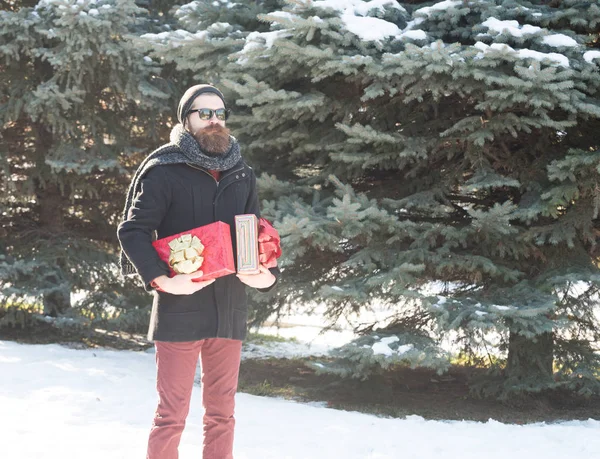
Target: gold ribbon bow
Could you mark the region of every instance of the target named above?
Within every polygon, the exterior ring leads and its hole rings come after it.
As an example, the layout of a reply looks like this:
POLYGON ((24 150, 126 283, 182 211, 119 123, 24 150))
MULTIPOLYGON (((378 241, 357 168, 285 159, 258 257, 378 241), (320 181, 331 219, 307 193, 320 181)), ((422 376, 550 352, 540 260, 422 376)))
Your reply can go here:
POLYGON ((188 274, 198 271, 202 264, 204 259, 201 255, 203 253, 204 247, 199 238, 189 234, 185 234, 169 242, 170 251, 169 260, 169 264, 174 271, 179 274, 188 274))

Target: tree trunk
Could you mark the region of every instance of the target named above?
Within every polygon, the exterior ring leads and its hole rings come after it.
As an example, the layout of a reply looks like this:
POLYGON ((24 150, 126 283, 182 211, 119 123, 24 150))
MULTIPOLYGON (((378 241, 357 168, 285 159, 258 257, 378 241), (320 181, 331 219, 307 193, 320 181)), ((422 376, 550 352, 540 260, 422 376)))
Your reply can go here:
POLYGON ((68 290, 61 289, 53 292, 44 294, 43 297, 43 303, 44 315, 55 317, 65 313, 71 306, 70 293, 68 290))
POLYGON ((535 340, 523 336, 511 330, 509 338, 509 342, 508 357, 506 369, 506 378, 511 380, 511 384, 523 385, 528 386, 532 389, 541 389, 550 385, 553 381, 553 353, 554 347, 553 334, 549 331, 536 336, 535 340))
MULTIPOLYGON (((39 229, 49 235, 59 235, 64 232, 65 227, 64 218, 64 198, 58 185, 48 180, 43 188, 40 183, 36 183, 35 190, 38 207, 38 215, 39 229)), ((44 279, 46 283, 50 284, 51 288, 56 287, 56 289, 44 294, 42 300, 45 315, 55 317, 66 312, 71 307, 70 292, 67 278, 63 275, 65 267, 65 261, 61 256, 54 260, 54 272, 47 273, 44 279)), ((47 168, 44 159, 53 141, 52 133, 40 124, 36 124, 34 131, 36 135, 36 158, 38 166, 47 168)))

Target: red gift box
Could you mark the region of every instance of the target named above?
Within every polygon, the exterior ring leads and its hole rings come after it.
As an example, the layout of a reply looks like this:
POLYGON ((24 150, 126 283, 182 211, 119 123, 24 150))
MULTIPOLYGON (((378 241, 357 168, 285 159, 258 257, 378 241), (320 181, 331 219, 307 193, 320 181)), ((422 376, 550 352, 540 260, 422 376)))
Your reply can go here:
POLYGON ((267 219, 261 217, 259 220, 258 240, 259 252, 259 260, 261 264, 268 268, 277 267, 277 260, 281 255, 280 237, 277 231, 267 219))
MULTIPOLYGON (((188 234, 198 237, 204 247, 202 255, 204 259, 199 269, 204 274, 201 276, 192 280, 196 282, 209 280, 235 273, 235 268, 233 254, 233 248, 231 239, 230 226, 226 223, 220 221, 176 234, 151 242, 160 258, 168 264, 171 250, 169 242, 183 235, 188 234)), ((170 267, 170 277, 176 276, 176 272, 170 267)))

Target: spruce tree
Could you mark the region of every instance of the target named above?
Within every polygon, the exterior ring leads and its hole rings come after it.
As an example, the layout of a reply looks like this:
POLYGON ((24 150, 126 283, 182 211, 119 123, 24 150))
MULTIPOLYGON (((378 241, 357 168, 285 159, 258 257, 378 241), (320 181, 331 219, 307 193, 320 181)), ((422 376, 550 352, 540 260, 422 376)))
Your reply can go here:
POLYGON ((498 385, 487 384, 487 390, 503 395, 565 386, 586 395, 598 392, 598 323, 594 311, 599 283, 597 264, 598 170, 599 88, 599 10, 596 1, 529 2, 523 1, 447 1, 418 5, 384 0, 339 2, 326 1, 290 1, 283 11, 261 17, 273 25, 270 32, 247 37, 245 47, 233 58, 226 83, 239 94, 237 103, 253 110, 244 120, 242 139, 265 168, 260 184, 267 214, 274 219, 284 239, 286 279, 277 293, 279 301, 325 301, 333 318, 383 301, 394 316, 384 330, 378 330, 339 351, 349 365, 332 371, 364 377, 388 360, 443 368, 438 340, 456 335, 456 344, 473 360, 489 351, 488 362, 502 371, 498 385))
MULTIPOLYGON (((0 280, 2 306, 34 303, 33 310, 48 316, 73 315, 95 321, 114 316, 124 309, 148 304, 148 299, 133 291, 131 281, 124 281, 118 276, 116 230, 129 179, 128 172, 135 168, 150 145, 157 143, 159 120, 172 108, 165 103, 168 94, 157 75, 159 68, 136 49, 131 36, 143 33, 148 26, 146 11, 131 2, 122 0, 42 0, 38 2, 19 1, 4 3, 0 12, 0 119, 0 167, 2 179, 0 194, 2 229, 0 248, 0 280), (84 292, 88 295, 80 303, 72 304, 71 293, 84 292)), ((3 323, 12 321, 8 314, 3 323)))
MULTIPOLYGON (((161 76, 171 85, 174 97, 182 93, 190 86, 201 82, 219 85, 230 56, 241 49, 245 43, 244 38, 250 34, 268 29, 268 25, 258 20, 258 15, 279 8, 280 1, 274 0, 236 3, 225 0, 197 0, 185 4, 172 7, 167 15, 161 19, 152 33, 143 34, 136 41, 136 45, 147 53, 149 58, 161 65, 161 76)), ((226 99, 231 106, 235 107, 235 102, 225 93, 226 99)))
MULTIPOLYGON (((380 171, 371 171, 365 177, 362 166, 356 169, 339 160, 348 149, 346 133, 337 126, 367 115, 365 103, 360 99, 369 81, 364 69, 366 64, 375 62, 386 48, 401 49, 402 43, 389 44, 386 39, 408 25, 409 17, 407 10, 394 2, 381 1, 371 2, 293 2, 283 11, 260 17, 273 24, 271 31, 247 37, 243 50, 232 57, 231 78, 223 82, 240 94, 236 103, 253 108, 251 115, 244 117, 240 134, 242 142, 267 173, 258 182, 264 199, 263 212, 275 220, 284 238, 285 253, 283 281, 273 295, 271 307, 262 316, 292 304, 326 303, 328 316, 332 321, 367 309, 376 302, 390 308, 391 322, 386 332, 369 335, 354 344, 348 359, 359 361, 350 371, 352 375, 364 377, 375 367, 385 367, 395 358, 369 350, 383 337, 403 361, 439 369, 447 368, 445 354, 426 331, 432 324, 418 297, 408 286, 416 284, 419 265, 398 262, 385 240, 378 239, 377 232, 392 230, 392 219, 378 211, 375 199, 382 196, 380 171), (353 189, 338 180, 355 180, 355 189, 374 193, 358 202, 352 202, 353 189), (335 182, 342 192, 337 197, 332 191, 335 182), (384 279, 385 275, 404 281, 391 283, 384 279), (377 267, 387 265, 393 272, 385 273, 377 267)), ((347 370, 336 367, 330 370, 347 374, 347 370)), ((371 330, 369 323, 363 331, 371 330)))

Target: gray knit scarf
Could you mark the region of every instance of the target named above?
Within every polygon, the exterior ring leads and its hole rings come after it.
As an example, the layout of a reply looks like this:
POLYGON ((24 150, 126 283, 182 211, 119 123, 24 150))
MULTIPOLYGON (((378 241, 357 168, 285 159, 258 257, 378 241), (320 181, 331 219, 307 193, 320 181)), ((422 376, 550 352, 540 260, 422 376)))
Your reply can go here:
MULTIPOLYGON (((121 221, 127 220, 129 210, 138 191, 143 176, 154 166, 165 164, 190 163, 200 166, 208 170, 226 171, 240 162, 241 156, 239 145, 235 137, 230 136, 230 149, 225 155, 211 156, 203 152, 196 140, 180 123, 173 127, 170 136, 170 143, 164 145, 154 151, 144 159, 138 168, 129 186, 121 221)), ((121 249, 119 257, 120 271, 123 276, 137 274, 136 269, 121 249)))

